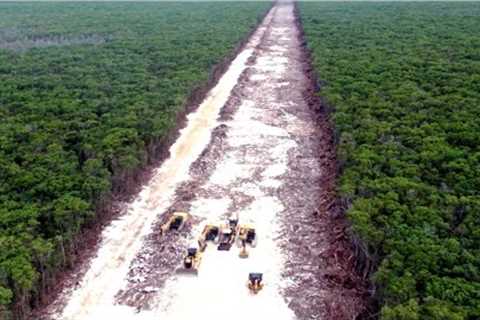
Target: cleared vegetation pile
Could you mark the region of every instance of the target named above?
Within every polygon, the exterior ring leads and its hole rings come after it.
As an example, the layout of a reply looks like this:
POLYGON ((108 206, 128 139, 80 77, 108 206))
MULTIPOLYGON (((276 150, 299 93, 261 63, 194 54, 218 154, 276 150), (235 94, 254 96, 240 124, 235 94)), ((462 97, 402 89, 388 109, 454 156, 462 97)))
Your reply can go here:
POLYGON ((335 108, 333 116, 338 133, 338 155, 341 168, 340 189, 358 244, 376 268, 373 276, 382 319, 480 319, 480 313, 480 23, 480 3, 302 3, 300 7, 308 43, 313 52, 315 69, 322 80, 320 93, 326 104, 335 108))
POLYGON ((139 168, 149 162, 168 131, 175 126, 176 118, 192 89, 206 81, 213 66, 220 61, 256 26, 258 18, 268 9, 269 3, 122 3, 18 4, 0 4, 0 318, 9 319, 11 312, 21 317, 52 285, 55 270, 72 265, 76 250, 73 240, 84 224, 96 220, 95 212, 109 202, 111 195, 131 188, 139 168))

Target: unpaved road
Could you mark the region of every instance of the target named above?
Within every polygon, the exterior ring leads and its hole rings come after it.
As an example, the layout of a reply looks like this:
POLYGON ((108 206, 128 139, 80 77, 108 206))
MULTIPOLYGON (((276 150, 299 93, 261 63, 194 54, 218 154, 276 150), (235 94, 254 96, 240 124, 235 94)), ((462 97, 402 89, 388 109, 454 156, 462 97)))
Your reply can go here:
POLYGON ((360 312, 363 303, 350 272, 349 253, 338 241, 338 229, 329 217, 332 206, 332 154, 330 133, 322 123, 325 119, 309 106, 307 92, 312 83, 305 72, 305 59, 292 3, 278 3, 270 12, 204 102, 188 118, 188 123, 171 149, 171 156, 162 165, 121 217, 104 230, 97 255, 91 262, 81 282, 74 288, 69 288, 49 307, 49 318, 71 320, 116 318, 121 319, 278 319, 351 319, 360 312), (249 259, 238 258, 239 249, 235 246, 229 252, 217 251, 212 245, 206 249, 198 278, 175 275, 175 269, 180 266, 183 252, 190 243, 194 243, 205 223, 221 221, 230 216, 238 216, 241 222, 251 223, 256 227, 259 238, 257 247, 251 250, 249 259), (184 231, 160 237, 158 231, 164 214, 172 210, 189 211, 194 218, 184 231), (249 271, 264 273, 265 288, 256 296, 251 295, 245 286, 249 271))

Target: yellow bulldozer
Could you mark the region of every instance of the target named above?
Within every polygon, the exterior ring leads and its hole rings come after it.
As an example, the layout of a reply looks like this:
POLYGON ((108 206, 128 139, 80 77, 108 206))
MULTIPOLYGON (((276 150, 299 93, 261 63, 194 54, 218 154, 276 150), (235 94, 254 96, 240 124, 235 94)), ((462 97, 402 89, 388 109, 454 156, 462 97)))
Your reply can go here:
POLYGON ((188 213, 184 212, 172 212, 168 217, 165 223, 161 226, 161 230, 162 234, 165 234, 166 232, 175 230, 180 231, 184 226, 186 222, 190 219, 190 215, 188 213))
POLYGON ((207 246, 207 242, 210 241, 216 243, 219 237, 220 229, 217 225, 207 224, 204 228, 202 232, 198 241, 200 251, 204 252, 207 246))
POLYGON ((249 276, 247 285, 249 289, 253 294, 257 294, 261 289, 263 289, 264 284, 262 282, 263 274, 261 273, 250 273, 249 276))
POLYGON ((188 247, 186 254, 183 259, 183 266, 178 269, 177 268, 177 273, 184 274, 189 274, 198 275, 198 271, 201 261, 202 258, 201 253, 197 248, 191 247, 189 249, 188 247))

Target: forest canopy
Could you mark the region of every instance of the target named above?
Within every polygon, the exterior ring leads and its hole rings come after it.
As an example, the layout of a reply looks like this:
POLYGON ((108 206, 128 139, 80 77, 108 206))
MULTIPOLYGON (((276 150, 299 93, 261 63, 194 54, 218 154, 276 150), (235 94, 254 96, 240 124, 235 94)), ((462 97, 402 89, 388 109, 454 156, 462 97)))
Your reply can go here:
POLYGON ((300 8, 308 45, 313 54, 314 65, 321 80, 319 93, 325 105, 333 110, 332 116, 337 130, 338 156, 341 171, 339 191, 347 207, 347 215, 351 222, 354 236, 359 238, 369 259, 375 263, 376 269, 371 278, 376 287, 375 296, 381 306, 380 319, 480 319, 480 120, 480 3, 433 3, 332 3, 301 3, 300 8))

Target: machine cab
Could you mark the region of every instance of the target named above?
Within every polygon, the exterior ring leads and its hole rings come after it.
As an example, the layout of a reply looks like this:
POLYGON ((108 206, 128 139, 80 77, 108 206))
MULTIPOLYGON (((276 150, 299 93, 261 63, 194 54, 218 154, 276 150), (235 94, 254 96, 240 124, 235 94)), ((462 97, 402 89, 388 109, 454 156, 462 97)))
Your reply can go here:
POLYGON ((197 248, 188 248, 187 250, 187 254, 184 259, 184 266, 186 269, 190 269, 193 267, 194 261, 196 257, 197 253, 197 248))

